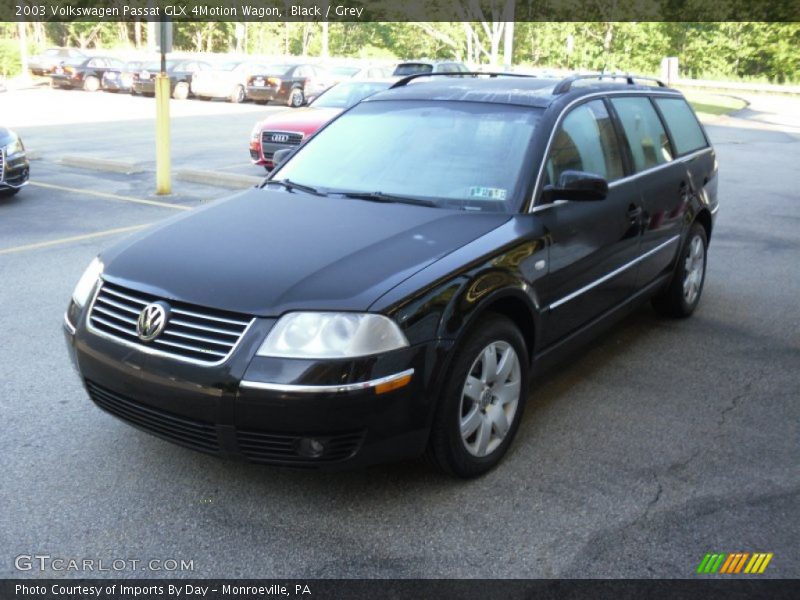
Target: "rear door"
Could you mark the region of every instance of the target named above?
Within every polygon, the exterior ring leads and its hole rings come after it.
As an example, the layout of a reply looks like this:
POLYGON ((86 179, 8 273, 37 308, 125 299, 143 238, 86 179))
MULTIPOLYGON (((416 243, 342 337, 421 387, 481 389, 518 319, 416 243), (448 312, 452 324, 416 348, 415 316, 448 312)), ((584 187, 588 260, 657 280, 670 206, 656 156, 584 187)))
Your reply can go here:
POLYGON ((685 214, 692 188, 684 163, 675 159, 675 152, 665 128, 651 100, 647 95, 612 97, 611 102, 630 153, 634 173, 632 178, 636 183, 641 196, 643 230, 640 259, 637 268, 637 287, 642 287, 670 269, 679 247, 685 214))
POLYGON ((534 209, 547 230, 550 240, 548 273, 540 288, 540 302, 543 308, 543 346, 554 343, 625 300, 635 290, 635 260, 639 252, 640 220, 639 193, 634 181, 626 177, 621 144, 606 104, 601 98, 578 105, 565 116, 554 137, 545 163, 544 183, 557 182, 560 174, 567 170, 585 171, 602 176, 609 182, 609 193, 604 200, 582 202, 560 201, 550 204, 537 204, 534 209))

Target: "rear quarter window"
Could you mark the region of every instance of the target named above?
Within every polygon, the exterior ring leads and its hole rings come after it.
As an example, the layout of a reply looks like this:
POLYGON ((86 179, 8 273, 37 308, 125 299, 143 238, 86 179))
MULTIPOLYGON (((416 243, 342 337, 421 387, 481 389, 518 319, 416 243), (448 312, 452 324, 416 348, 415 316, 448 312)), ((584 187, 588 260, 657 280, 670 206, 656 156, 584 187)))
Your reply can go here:
POLYGON ((631 97, 615 98, 611 100, 622 124, 625 136, 628 142, 634 162, 635 171, 639 172, 669 162, 673 157, 667 134, 655 109, 647 97, 637 96, 631 97))
POLYGON ((708 143, 696 117, 692 109, 684 99, 676 98, 662 98, 654 100, 662 114, 673 140, 677 154, 682 155, 707 147, 708 143))

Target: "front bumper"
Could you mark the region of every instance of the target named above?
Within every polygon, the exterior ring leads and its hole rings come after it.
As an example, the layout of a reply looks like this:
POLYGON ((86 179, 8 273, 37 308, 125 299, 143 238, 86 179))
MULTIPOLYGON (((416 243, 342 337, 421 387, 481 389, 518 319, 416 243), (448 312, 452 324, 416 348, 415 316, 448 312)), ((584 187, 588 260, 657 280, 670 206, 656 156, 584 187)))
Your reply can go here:
POLYGON ((116 79, 103 78, 101 84, 102 89, 106 91, 123 92, 130 91, 131 87, 131 81, 123 78, 114 78, 116 79))
POLYGON ((70 354, 92 400, 102 409, 140 429, 177 444, 214 455, 259 463, 304 467, 354 467, 420 456, 427 442, 435 395, 428 390, 431 370, 425 367, 436 354, 432 343, 365 359, 326 362, 256 357, 255 353, 275 319, 257 319, 227 361, 216 368, 193 365, 137 351, 86 330, 85 316, 72 312, 77 327, 65 316, 65 335, 70 354))
POLYGON ((0 189, 16 189, 27 185, 29 178, 29 162, 24 152, 8 157, 4 155, 0 157, 0 189))
POLYGON ((134 81, 132 88, 136 93, 141 94, 155 94, 155 81, 152 79, 144 81, 140 80, 134 81))
POLYGON ((193 81, 191 83, 191 91, 193 95, 212 98, 225 98, 231 95, 234 87, 232 84, 227 86, 214 82, 193 81))
POLYGON ((83 86, 83 77, 71 77, 66 75, 50 74, 52 87, 73 89, 83 86))

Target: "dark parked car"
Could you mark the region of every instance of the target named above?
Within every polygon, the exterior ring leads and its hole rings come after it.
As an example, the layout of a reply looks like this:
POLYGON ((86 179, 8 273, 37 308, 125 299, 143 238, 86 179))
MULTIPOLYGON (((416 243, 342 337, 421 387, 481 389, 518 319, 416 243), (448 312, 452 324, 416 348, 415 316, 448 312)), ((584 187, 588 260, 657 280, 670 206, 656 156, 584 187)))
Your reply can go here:
POLYGON ((31 57, 28 63, 28 68, 31 73, 35 75, 49 75, 55 67, 65 61, 87 56, 83 51, 73 48, 50 48, 39 54, 31 57))
POLYGON ((335 83, 335 79, 323 69, 317 66, 308 64, 283 64, 269 67, 248 77, 247 82, 247 96, 257 102, 280 102, 296 108, 301 106, 323 92, 335 83))
MULTIPOLYGON (((193 75, 197 72, 210 69, 212 65, 203 61, 191 59, 183 60, 167 60, 166 71, 170 79, 170 88, 172 97, 181 100, 188 98, 191 92, 191 83, 193 75)), ((155 95, 155 78, 160 72, 160 63, 152 63, 147 65, 139 72, 133 74, 132 94, 155 95)))
POLYGON ((463 63, 454 61, 435 61, 422 60, 418 61, 412 61, 402 62, 396 65, 392 75, 396 77, 402 77, 417 74, 459 73, 467 73, 469 70, 463 63))
POLYGON ((101 86, 104 91, 113 92, 131 92, 132 88, 134 73, 138 73, 149 63, 144 61, 129 61, 120 67, 109 69, 104 73, 101 82, 101 86))
POLYGON ((93 92, 99 90, 104 75, 108 70, 121 68, 125 65, 121 60, 110 57, 94 56, 96 57, 81 57, 67 60, 55 67, 51 75, 51 83, 53 87, 74 89, 78 88, 93 92))
POLYGON ((428 454, 446 471, 466 477, 484 473, 501 459, 519 427, 530 378, 646 299, 664 314, 685 318, 697 308, 704 282, 707 249, 717 210, 717 166, 714 149, 681 92, 628 79, 618 83, 578 76, 564 79, 477 77, 432 79, 423 85, 407 85, 412 76, 344 111, 279 166, 262 186, 207 206, 121 242, 95 259, 78 283, 65 315, 66 342, 91 398, 101 408, 136 427, 194 449, 266 463, 303 466, 361 465, 428 454))
POLYGON ((16 194, 21 188, 27 184, 29 176, 29 164, 21 138, 15 132, 0 126, 0 196, 7 196, 16 194))

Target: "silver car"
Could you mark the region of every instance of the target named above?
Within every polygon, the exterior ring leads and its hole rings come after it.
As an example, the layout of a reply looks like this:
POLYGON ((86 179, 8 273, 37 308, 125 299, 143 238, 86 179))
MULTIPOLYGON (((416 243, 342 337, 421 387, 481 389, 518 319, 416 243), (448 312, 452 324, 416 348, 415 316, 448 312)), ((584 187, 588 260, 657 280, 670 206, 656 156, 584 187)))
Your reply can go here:
POLYGON ((200 99, 224 98, 234 103, 243 102, 247 96, 246 88, 248 76, 265 68, 263 64, 248 61, 234 60, 215 66, 211 69, 194 74, 191 85, 191 92, 200 99))

